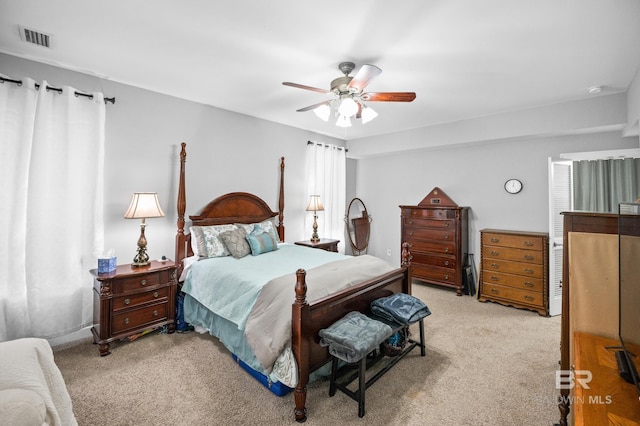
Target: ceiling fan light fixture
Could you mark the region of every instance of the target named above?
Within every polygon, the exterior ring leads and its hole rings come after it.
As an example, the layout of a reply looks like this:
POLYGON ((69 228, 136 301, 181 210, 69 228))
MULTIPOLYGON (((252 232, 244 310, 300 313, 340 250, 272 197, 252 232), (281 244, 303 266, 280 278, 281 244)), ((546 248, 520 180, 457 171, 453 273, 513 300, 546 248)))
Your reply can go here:
POLYGON ((374 110, 372 108, 368 107, 363 104, 363 108, 361 113, 362 123, 364 124, 372 120, 378 116, 378 113, 374 110))
POLYGON ((340 114, 336 122, 336 126, 345 128, 347 127, 351 127, 351 121, 348 116, 341 114, 340 114))
POLYGON ((338 111, 340 114, 346 117, 350 117, 354 115, 358 112, 358 104, 354 101, 352 97, 348 96, 343 98, 339 106, 338 111))
POLYGON ((331 109, 329 105, 325 104, 323 104, 313 110, 316 115, 325 122, 328 121, 331 111, 331 109))

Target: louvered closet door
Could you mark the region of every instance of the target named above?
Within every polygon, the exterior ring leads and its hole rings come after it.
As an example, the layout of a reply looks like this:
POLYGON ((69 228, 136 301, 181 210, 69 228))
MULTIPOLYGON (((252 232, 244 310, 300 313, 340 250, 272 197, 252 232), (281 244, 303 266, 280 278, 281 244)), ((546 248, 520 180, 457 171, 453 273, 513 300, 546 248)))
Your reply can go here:
POLYGON ((553 161, 550 157, 549 162, 549 210, 550 214, 549 225, 549 316, 560 315, 562 311, 562 273, 563 267, 562 263, 563 257, 563 218, 560 212, 571 211, 573 208, 572 197, 572 161, 553 161))

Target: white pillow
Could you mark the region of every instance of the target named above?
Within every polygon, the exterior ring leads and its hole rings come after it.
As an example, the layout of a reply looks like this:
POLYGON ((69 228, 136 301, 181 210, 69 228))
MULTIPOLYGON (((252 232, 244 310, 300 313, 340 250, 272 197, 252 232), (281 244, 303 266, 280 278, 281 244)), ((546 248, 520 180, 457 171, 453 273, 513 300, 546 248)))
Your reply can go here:
POLYGON ((229 256, 230 253, 225 246, 219 236, 223 232, 237 229, 237 226, 233 224, 227 224, 223 225, 201 226, 191 226, 190 231, 192 235, 192 247, 197 247, 194 251, 200 259, 207 258, 229 256), (194 242, 194 236, 195 238, 195 245, 194 242))

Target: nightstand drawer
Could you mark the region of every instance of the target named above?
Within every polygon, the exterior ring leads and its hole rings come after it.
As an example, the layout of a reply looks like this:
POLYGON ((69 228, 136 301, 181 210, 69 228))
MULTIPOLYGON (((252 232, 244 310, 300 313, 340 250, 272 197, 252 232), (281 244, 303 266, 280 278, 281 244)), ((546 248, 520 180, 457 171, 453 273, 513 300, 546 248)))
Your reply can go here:
POLYGON ((114 314, 112 320, 112 334, 117 334, 129 330, 142 327, 149 324, 161 321, 167 318, 167 303, 162 303, 143 308, 124 311, 122 313, 114 314))
POLYGON ((134 307, 153 301, 167 300, 169 291, 169 287, 164 287, 153 291, 133 294, 129 296, 123 296, 114 298, 113 303, 113 311, 117 311, 134 307))
POLYGON ((133 291, 141 290, 157 285, 161 283, 161 273, 154 273, 152 274, 142 274, 131 277, 125 278, 117 281, 114 287, 114 294, 125 293, 133 291))

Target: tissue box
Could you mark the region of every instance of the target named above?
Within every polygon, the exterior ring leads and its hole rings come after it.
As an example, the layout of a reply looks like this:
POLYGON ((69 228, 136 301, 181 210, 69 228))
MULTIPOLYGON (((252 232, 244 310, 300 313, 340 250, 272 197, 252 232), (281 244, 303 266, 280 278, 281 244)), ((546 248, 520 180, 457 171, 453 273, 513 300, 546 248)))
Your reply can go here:
POLYGON ((111 257, 109 258, 98 258, 98 272, 99 274, 112 272, 116 270, 117 263, 116 261, 116 257, 111 257))

